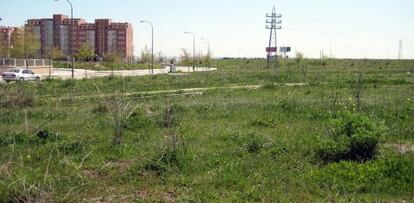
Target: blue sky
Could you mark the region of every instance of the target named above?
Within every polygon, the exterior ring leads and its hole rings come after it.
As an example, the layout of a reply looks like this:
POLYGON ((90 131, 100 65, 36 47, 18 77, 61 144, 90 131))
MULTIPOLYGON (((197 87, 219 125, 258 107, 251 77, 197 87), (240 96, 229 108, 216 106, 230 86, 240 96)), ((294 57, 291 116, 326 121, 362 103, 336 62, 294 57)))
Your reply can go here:
MULTIPOLYGON (((280 45, 292 46, 294 52, 298 50, 304 52, 305 57, 318 57, 321 50, 326 54, 339 58, 396 58, 398 51, 398 41, 403 38, 404 52, 404 58, 414 58, 414 1, 410 0, 284 0, 203 0, 176 0, 172 1, 162 0, 71 0, 74 6, 75 17, 80 17, 92 22, 97 18, 111 18, 115 21, 132 23, 134 27, 134 38, 135 54, 139 55, 141 51, 146 45, 150 48, 150 25, 138 23, 140 19, 153 21, 155 28, 155 52, 161 51, 170 57, 180 55, 180 48, 192 49, 192 37, 183 33, 187 31, 195 32, 197 39, 197 52, 203 52, 207 51, 207 45, 199 39, 208 37, 214 56, 249 57, 265 57, 265 49, 269 34, 265 27, 265 14, 270 11, 275 3, 278 11, 283 14, 283 24, 278 36, 280 45)), ((21 26, 27 18, 47 18, 58 13, 70 15, 70 10, 66 0, 60 0, 56 2, 52 0, 0 0, 0 11, 1 25, 21 26)))

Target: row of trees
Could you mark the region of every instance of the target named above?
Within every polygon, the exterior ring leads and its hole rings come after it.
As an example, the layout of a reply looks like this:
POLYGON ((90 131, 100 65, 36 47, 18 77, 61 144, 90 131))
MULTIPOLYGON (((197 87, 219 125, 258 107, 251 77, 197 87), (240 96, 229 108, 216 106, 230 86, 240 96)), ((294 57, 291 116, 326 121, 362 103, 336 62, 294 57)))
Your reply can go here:
MULTIPOLYGON (((188 66, 192 66, 193 59, 192 54, 186 49, 182 48, 181 51, 180 60, 181 64, 188 66)), ((207 65, 211 64, 212 59, 211 54, 209 51, 208 53, 204 55, 200 53, 196 55, 195 60, 195 64, 201 65, 207 65)), ((157 52, 159 53, 154 54, 154 63, 176 63, 176 58, 168 58, 161 52, 157 52)), ((144 50, 142 50, 141 55, 138 61, 145 64, 150 64, 152 55, 151 54, 151 50, 149 50, 146 46, 144 50)))
MULTIPOLYGON (((42 54, 41 49, 40 37, 30 29, 25 29, 25 27, 20 27, 14 31, 11 37, 9 45, 5 40, 0 41, 0 57, 7 57, 10 55, 11 58, 36 58, 42 56, 42 57, 55 59, 64 58, 64 55, 61 51, 59 47, 54 47, 47 52, 42 54)), ((82 44, 75 52, 75 57, 80 60, 86 60, 91 59, 95 57, 95 51, 86 44, 82 44)), ((112 56, 109 58, 113 58, 113 55, 120 55, 116 54, 108 53, 112 56)))
POLYGON ((0 56, 4 57, 23 58, 27 59, 28 58, 34 58, 39 54, 40 46, 40 40, 39 36, 34 33, 33 31, 25 29, 26 28, 22 27, 17 29, 16 29, 11 37, 10 44, 6 44, 8 43, 3 40, 0 43, 0 56))
MULTIPOLYGON (((200 53, 195 56, 195 64, 201 65, 205 65, 210 66, 212 59, 210 50, 208 53, 204 55, 200 53)), ((189 51, 183 48, 181 49, 182 53, 180 57, 182 65, 191 66, 193 62, 193 58, 189 51)))

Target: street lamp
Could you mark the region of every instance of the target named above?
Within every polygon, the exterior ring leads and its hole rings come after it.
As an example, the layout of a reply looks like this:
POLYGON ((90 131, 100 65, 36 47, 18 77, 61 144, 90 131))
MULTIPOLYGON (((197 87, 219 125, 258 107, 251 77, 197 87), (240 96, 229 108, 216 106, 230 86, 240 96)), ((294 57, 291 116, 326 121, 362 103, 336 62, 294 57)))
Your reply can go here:
MULTIPOLYGON (((72 47, 73 43, 72 40, 73 24, 73 6, 71 2, 69 1, 71 0, 65 0, 70 4, 71 10, 71 18, 70 23, 69 40, 70 52, 71 58, 72 74, 72 79, 74 79, 74 60, 73 45, 72 47)), ((55 0, 56 2, 60 0, 55 0)))
POLYGON ((193 37, 193 71, 195 71, 195 34, 191 32, 184 32, 184 34, 191 34, 193 37))
POLYGON ((201 38, 201 40, 206 41, 208 46, 208 55, 207 55, 209 58, 209 62, 208 60, 209 64, 208 62, 209 69, 211 64, 210 63, 211 57, 210 59, 211 55, 210 48, 210 43, 208 39, 206 38, 201 38))
POLYGON ((26 27, 29 26, 28 21, 25 21, 25 24, 23 34, 23 44, 25 59, 26 69, 28 69, 29 68, 27 58, 28 58, 27 55, 27 44, 26 39, 27 31, 26 27))
POLYGON ((152 40, 151 53, 151 75, 155 74, 154 73, 154 31, 152 22, 146 20, 142 20, 142 21, 139 22, 142 23, 147 23, 151 25, 152 40))

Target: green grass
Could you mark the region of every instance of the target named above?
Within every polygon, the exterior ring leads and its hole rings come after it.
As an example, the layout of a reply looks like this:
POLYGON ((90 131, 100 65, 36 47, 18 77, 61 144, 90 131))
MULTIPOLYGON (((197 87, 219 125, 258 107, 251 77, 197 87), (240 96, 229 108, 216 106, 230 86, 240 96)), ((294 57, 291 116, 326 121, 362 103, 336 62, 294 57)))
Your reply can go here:
POLYGON ((360 60, 304 60, 302 64, 307 72, 305 76, 294 61, 282 61, 279 69, 265 68, 265 60, 220 60, 213 62, 219 69, 215 72, 194 74, 189 76, 171 76, 167 75, 70 81, 52 80, 39 83, 24 83, 0 84, 0 94, 8 95, 7 99, 18 89, 24 89, 28 95, 33 94, 34 100, 29 107, 25 104, 13 106, 3 98, 0 103, 0 200, 76 201, 88 202, 101 201, 167 201, 236 202, 299 202, 332 201, 370 202, 377 201, 414 201, 414 152, 400 154, 388 144, 403 144, 413 146, 414 140, 414 61, 360 60), (335 120, 344 113, 358 114, 387 127, 379 139, 380 143, 374 159, 362 163, 349 160, 329 163, 320 160, 316 154, 322 141, 328 136, 335 120), (115 146, 111 143, 114 132, 106 113, 100 106, 99 97, 86 97, 103 93, 118 93, 139 92, 127 98, 130 102, 142 104, 125 124, 125 132, 121 145, 115 146), (242 85, 262 85, 260 89, 209 89, 200 94, 182 96, 165 93, 148 95, 144 93, 159 90, 177 90, 187 88, 228 87, 242 85), (357 79, 358 73, 363 73, 364 82, 361 109, 357 111, 350 84, 357 79), (174 125, 169 129, 163 126, 166 109, 171 106, 174 110, 174 125), (54 135, 44 140, 36 136, 37 130, 46 129, 54 135), (288 86, 287 83, 305 83, 305 86, 288 86))

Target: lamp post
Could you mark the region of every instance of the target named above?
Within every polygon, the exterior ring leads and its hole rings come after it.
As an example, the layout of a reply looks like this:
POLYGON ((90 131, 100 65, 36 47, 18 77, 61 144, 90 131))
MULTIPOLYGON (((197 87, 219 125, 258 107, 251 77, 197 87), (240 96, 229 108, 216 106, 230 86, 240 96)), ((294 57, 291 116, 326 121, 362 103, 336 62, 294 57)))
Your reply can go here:
MULTIPOLYGON (((71 18, 70 22, 69 37, 69 43, 71 59, 71 67, 72 75, 72 79, 74 79, 74 60, 73 45, 72 47, 73 43, 72 40, 73 24, 73 6, 70 0, 66 0, 69 4, 71 8, 71 18)), ((56 2, 60 0, 55 0, 56 2)))
POLYGON ((186 32, 183 34, 191 34, 193 37, 193 71, 195 71, 195 34, 191 32, 186 32))
POLYGON ((208 39, 206 38, 201 38, 201 40, 206 41, 208 46, 208 53, 207 54, 209 55, 207 55, 209 58, 208 65, 210 69, 211 62, 210 64, 211 57, 210 59, 211 55, 210 48, 210 43, 208 39))
MULTIPOLYGON (((7 33, 7 45, 8 43, 7 50, 8 50, 7 53, 8 58, 10 58, 9 54, 10 56, 10 48, 9 50, 10 45, 9 40, 10 42, 9 38, 9 34, 7 33)), ((0 18, 0 21, 4 19, 0 18)), ((4 31, 2 32, 6 32, 7 31, 4 31)))
POLYGON ((27 55, 27 44, 26 42, 27 28, 25 27, 29 26, 28 21, 25 21, 25 24, 23 34, 23 46, 24 50, 25 60, 26 69, 28 69, 29 68, 27 58, 28 58, 27 55))
POLYGON ((149 21, 145 20, 139 21, 142 23, 147 23, 151 25, 151 33, 152 37, 151 44, 152 42, 151 49, 151 73, 149 74, 153 75, 154 73, 154 32, 153 23, 149 21))

